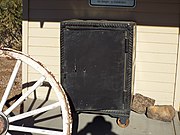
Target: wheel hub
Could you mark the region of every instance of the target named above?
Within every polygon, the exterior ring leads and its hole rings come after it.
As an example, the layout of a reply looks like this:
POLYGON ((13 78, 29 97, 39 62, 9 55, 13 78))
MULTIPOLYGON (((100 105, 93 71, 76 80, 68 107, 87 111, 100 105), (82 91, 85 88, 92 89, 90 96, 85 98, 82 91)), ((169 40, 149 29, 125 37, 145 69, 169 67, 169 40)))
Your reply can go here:
POLYGON ((7 133, 8 127, 8 121, 6 116, 1 112, 0 113, 0 135, 3 135, 7 133))

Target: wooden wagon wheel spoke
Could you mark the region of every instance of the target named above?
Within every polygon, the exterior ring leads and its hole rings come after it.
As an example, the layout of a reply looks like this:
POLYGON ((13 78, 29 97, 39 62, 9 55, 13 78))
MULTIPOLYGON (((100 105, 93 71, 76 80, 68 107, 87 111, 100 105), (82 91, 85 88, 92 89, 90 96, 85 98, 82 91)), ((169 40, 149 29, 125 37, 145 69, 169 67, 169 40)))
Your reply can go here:
POLYGON ((63 132, 59 131, 45 130, 46 129, 35 128, 23 127, 17 126, 9 125, 9 129, 13 131, 28 132, 40 134, 47 135, 64 135, 63 132))
POLYGON ((6 102, 8 97, 11 90, 16 77, 19 69, 22 62, 19 60, 17 60, 16 64, 13 71, 8 84, 6 88, 5 92, 2 98, 0 105, 0 110, 1 112, 3 108, 5 103, 6 102))
POLYGON ((72 120, 70 108, 65 92, 60 84, 56 81, 54 77, 41 63, 36 61, 32 58, 29 56, 22 53, 21 52, 10 49, 5 49, 0 48, 0 54, 3 54, 13 58, 17 60, 16 64, 14 68, 9 81, 6 88, 0 104, 0 134, 3 134, 10 135, 14 132, 24 132, 41 134, 48 135, 71 135, 72 131, 72 120), (27 65, 34 69, 37 73, 41 75, 41 77, 29 88, 8 108, 3 112, 3 108, 5 104, 8 99, 8 96, 11 94, 12 90, 11 90, 14 83, 19 69, 22 63, 27 65), (55 102, 47 105, 43 105, 35 109, 26 111, 20 114, 14 114, 14 116, 11 116, 11 112, 18 106, 22 104, 29 96, 32 93, 37 91, 39 87, 41 87, 44 81, 48 82, 53 91, 54 91, 56 98, 55 102), (23 120, 27 118, 27 119, 32 117, 35 123, 35 116, 42 116, 40 115, 46 112, 51 113, 54 109, 54 111, 58 110, 61 115, 60 119, 63 123, 55 124, 61 127, 57 129, 52 128, 48 128, 51 123, 46 125, 48 127, 38 128, 36 126, 34 122, 34 124, 30 126, 24 125, 17 126, 15 122, 24 122, 23 120))
POLYGON ((26 112, 22 114, 17 115, 12 117, 9 117, 9 123, 19 120, 32 116, 38 114, 48 111, 54 109, 58 107, 60 107, 60 103, 58 102, 53 104, 52 104, 45 107, 44 107, 37 109, 27 112, 26 112))
POLYGON ((30 94, 40 86, 41 86, 43 82, 45 79, 45 78, 43 75, 31 88, 30 90, 29 90, 18 99, 13 105, 4 112, 5 115, 7 115, 19 105, 27 98, 30 94))

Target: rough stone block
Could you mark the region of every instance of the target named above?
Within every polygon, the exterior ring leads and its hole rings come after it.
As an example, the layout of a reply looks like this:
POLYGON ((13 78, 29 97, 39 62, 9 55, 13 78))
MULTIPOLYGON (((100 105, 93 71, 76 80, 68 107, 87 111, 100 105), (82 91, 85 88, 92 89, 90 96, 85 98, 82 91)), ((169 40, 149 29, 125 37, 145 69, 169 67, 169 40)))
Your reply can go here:
POLYGON ((174 110, 173 106, 169 105, 157 105, 155 106, 151 106, 147 108, 147 117, 152 119, 159 120, 167 122, 171 122, 175 116, 175 108, 174 110))
POLYGON ((134 95, 133 100, 131 107, 131 110, 136 112, 137 113, 142 114, 146 112, 147 107, 152 106, 154 105, 155 101, 154 99, 147 97, 144 96, 138 93, 134 95))

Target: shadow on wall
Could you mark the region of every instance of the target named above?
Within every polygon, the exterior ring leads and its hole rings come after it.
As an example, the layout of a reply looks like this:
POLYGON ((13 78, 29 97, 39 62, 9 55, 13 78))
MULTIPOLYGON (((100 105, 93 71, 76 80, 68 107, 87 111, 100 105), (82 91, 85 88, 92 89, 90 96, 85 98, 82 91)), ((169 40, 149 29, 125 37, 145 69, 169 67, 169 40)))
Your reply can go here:
POLYGON ((115 20, 134 21, 138 24, 140 25, 161 26, 170 26, 179 27, 180 25, 180 1, 178 0, 170 0, 172 1, 166 0, 136 0, 136 7, 134 8, 120 8, 98 7, 93 7, 89 5, 89 0, 44 0, 23 0, 23 16, 24 20, 43 22, 59 22, 64 20, 73 19, 89 19, 94 20, 92 19, 99 20, 115 20))

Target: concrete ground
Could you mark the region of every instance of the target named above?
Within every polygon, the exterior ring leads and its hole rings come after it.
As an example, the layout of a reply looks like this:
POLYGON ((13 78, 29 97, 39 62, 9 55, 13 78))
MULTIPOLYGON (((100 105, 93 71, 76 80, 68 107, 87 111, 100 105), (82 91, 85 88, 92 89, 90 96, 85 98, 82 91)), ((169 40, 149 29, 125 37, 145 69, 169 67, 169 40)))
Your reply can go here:
MULTIPOLYGON (((177 115, 174 120, 175 121, 169 122, 165 122, 149 119, 144 115, 137 114, 133 112, 131 112, 130 119, 130 123, 128 127, 126 128, 120 128, 116 123, 116 119, 110 117, 106 115, 90 114, 81 113, 78 115, 79 119, 75 121, 76 125, 74 126, 77 132, 74 132, 73 135, 180 135, 180 122, 177 115)), ((61 116, 59 109, 58 109, 47 112, 24 120, 20 125, 27 126, 34 126, 43 128, 48 129, 59 130, 62 126, 60 121, 62 121, 61 116)), ((37 107, 40 107, 46 104, 49 104, 49 102, 42 101, 36 100, 37 101, 27 100, 25 103, 25 108, 26 110, 30 110, 37 107)), ((19 134, 21 133, 15 133, 15 132, 11 134, 14 135, 36 135, 38 134, 25 133, 19 134)))
POLYGON ((180 123, 177 119, 177 116, 174 121, 169 123, 170 122, 165 122, 154 120, 149 119, 144 115, 137 114, 133 112, 131 112, 130 118, 130 122, 129 126, 123 129, 124 128, 121 128, 116 124, 115 119, 112 118, 108 116, 97 115, 87 114, 80 114, 79 117, 78 135, 180 135, 180 123))

